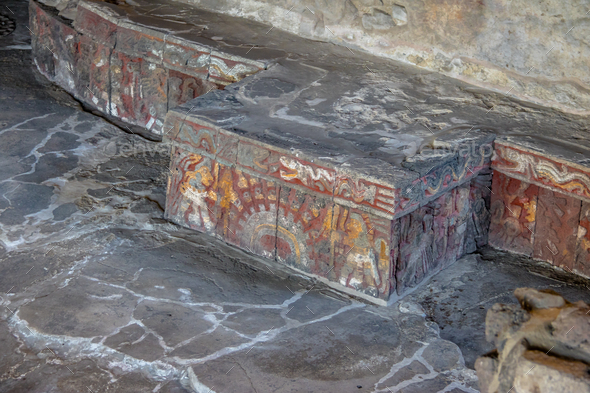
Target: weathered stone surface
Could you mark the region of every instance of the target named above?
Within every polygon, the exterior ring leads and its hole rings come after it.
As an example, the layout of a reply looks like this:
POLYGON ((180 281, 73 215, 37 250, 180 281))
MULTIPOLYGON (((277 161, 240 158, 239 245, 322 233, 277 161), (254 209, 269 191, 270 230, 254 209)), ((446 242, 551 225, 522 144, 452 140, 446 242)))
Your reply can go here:
POLYGON ((260 63, 253 61, 249 62, 245 59, 228 55, 222 52, 213 51, 210 56, 210 61, 208 69, 210 77, 212 81, 221 85, 227 85, 240 80, 250 75, 254 74, 263 69, 260 63))
MULTIPOLYGON (((215 184, 207 194, 207 214, 216 216, 217 234, 227 241, 257 254, 271 258, 276 258, 280 261, 312 274, 326 277, 330 280, 375 297, 387 297, 400 285, 400 294, 421 282, 426 276, 453 262, 464 253, 466 218, 470 214, 468 193, 470 189, 469 183, 452 191, 451 197, 443 196, 439 202, 433 202, 430 209, 437 212, 436 218, 431 220, 433 237, 429 244, 419 237, 418 244, 427 246, 431 260, 426 267, 409 257, 400 254, 399 237, 394 234, 390 221, 359 210, 332 203, 330 198, 310 195, 296 188, 281 185, 280 192, 275 184, 248 173, 248 169, 257 168, 261 170, 267 167, 264 161, 253 160, 244 162, 251 168, 245 168, 214 164, 207 165, 209 172, 216 174, 210 184, 215 184), (397 260, 397 279, 392 282, 392 264, 397 260), (411 263, 405 268, 404 263, 411 263)), ((177 212, 176 192, 170 191, 170 216, 176 222, 198 229, 209 231, 202 225, 197 225, 177 212)), ((204 160, 211 160, 205 156, 214 157, 215 145, 202 145, 199 141, 205 140, 194 136, 200 134, 193 131, 184 135, 194 137, 184 143, 205 155, 204 160)), ((414 242, 400 248, 416 255, 414 242)), ((192 157, 201 157, 175 147, 175 153, 192 157)), ((174 176, 169 187, 174 188, 182 187, 174 176)), ((421 234, 404 227, 404 233, 421 234)), ((178 166, 173 160, 170 171, 175 171, 178 166)), ((208 142, 216 138, 207 137, 208 142)), ((172 140, 178 140, 177 134, 172 140)))
POLYGON ((492 219, 490 244, 496 247, 518 252, 549 262, 568 271, 588 276, 587 217, 588 189, 590 182, 586 167, 587 157, 586 150, 574 149, 568 144, 541 138, 537 140, 528 136, 522 138, 504 137, 496 141, 495 156, 491 164, 494 169, 493 208, 494 215, 492 219))
POLYGON ((429 370, 420 362, 415 359, 413 362, 406 366, 402 368, 393 375, 393 377, 385 381, 389 385, 395 386, 400 384, 406 381, 411 381, 416 377, 420 378, 420 376, 429 374, 429 370))
POLYGON ((216 129, 202 125, 189 115, 187 110, 185 114, 184 107, 181 112, 174 112, 174 116, 169 116, 165 128, 165 136, 176 145, 189 150, 194 153, 204 155, 215 159, 218 148, 217 137, 218 132, 216 129))
POLYGON ((31 45, 39 54, 36 64, 41 73, 51 80, 58 84, 71 93, 75 93, 78 86, 76 86, 76 66, 77 62, 80 57, 79 40, 79 34, 72 28, 58 19, 50 8, 45 8, 34 2, 30 3, 29 12, 32 22, 33 35, 31 45))
POLYGON ((498 361, 496 357, 490 356, 481 357, 476 360, 475 367, 477 371, 477 375, 479 383, 480 391, 483 393, 493 393, 488 387, 492 384, 494 376, 497 372, 498 368, 498 361))
POLYGON ((233 210, 238 214, 232 215, 230 210, 230 219, 226 227, 218 228, 229 234, 228 239, 230 244, 234 244, 252 253, 275 260, 277 235, 278 196, 280 192, 280 187, 276 182, 258 177, 249 173, 232 169, 232 178, 231 189, 226 189, 225 198, 229 195, 227 191, 235 193, 237 200, 231 205, 237 207, 233 210))
MULTIPOLYGON (((358 158, 348 160, 336 168, 334 188, 334 200, 343 205, 360 208, 390 216, 403 210, 399 200, 400 192, 397 188, 402 184, 416 181, 413 177, 404 171, 397 168, 391 168, 386 161, 369 158, 358 158)), ((418 195, 422 189, 419 185, 416 189, 418 195)))
POLYGON ((430 0, 420 2, 402 1, 353 0, 340 2, 320 2, 309 0, 291 4, 273 0, 225 0, 213 2, 204 0, 182 0, 203 8, 232 15, 241 15, 274 26, 273 34, 279 29, 310 38, 358 47, 371 53, 396 59, 458 78, 483 87, 492 86, 512 95, 544 105, 587 114, 590 108, 589 78, 586 72, 585 59, 589 57, 585 36, 588 24, 584 9, 575 4, 564 4, 556 0, 538 4, 522 1, 495 0, 491 2, 474 4, 465 0, 443 2, 430 0), (576 82, 563 79, 563 74, 576 78, 576 82), (556 20, 555 15, 563 15, 562 19, 556 20), (535 47, 531 42, 541 42, 535 47))
POLYGON ((166 34, 154 29, 146 28, 138 24, 131 22, 123 21, 117 25, 115 50, 128 56, 138 58, 144 59, 150 63, 161 65, 163 60, 165 38, 166 34))
POLYGON ((306 160, 302 160, 288 155, 284 152, 277 149, 272 149, 255 141, 251 141, 241 140, 238 150, 237 164, 252 171, 304 187, 327 196, 333 195, 335 171, 332 169, 324 167, 320 164, 315 164, 306 160))
POLYGON ((35 2, 29 2, 29 16, 31 23, 31 29, 32 35, 31 40, 31 44, 37 54, 37 67, 41 73, 50 79, 54 78, 55 72, 55 62, 51 51, 56 49, 53 40, 52 33, 57 23, 40 5, 35 2))
MULTIPOLYGON (((277 154, 250 143, 245 143, 226 131, 217 131, 182 119, 179 114, 174 117, 169 116, 170 140, 175 146, 173 156, 195 161, 197 156, 210 163, 206 165, 213 179, 200 193, 206 192, 207 213, 216 224, 215 233, 226 241, 259 255, 278 260, 305 272, 327 279, 371 296, 386 299, 395 288, 395 283, 392 279, 391 255, 390 246, 397 241, 391 232, 391 221, 371 214, 365 211, 333 203, 330 193, 311 193, 300 186, 309 185, 313 178, 297 178, 298 183, 291 186, 271 181, 277 171, 281 179, 291 179, 287 172, 279 168, 284 164, 277 154)), ((209 231, 205 226, 189 220, 187 203, 181 190, 186 182, 176 174, 171 178, 167 216, 176 222, 197 229, 209 231)), ((179 164, 181 158, 173 158, 170 169, 174 173, 179 164)), ((329 184, 318 182, 318 190, 326 190, 329 184)), ((468 184, 462 193, 467 202, 468 184)), ((180 172, 196 172, 196 168, 180 172)))
MULTIPOLYGON (((127 18, 126 12, 113 4, 82 2, 77 12, 77 2, 63 2, 74 20, 73 27, 68 22, 57 15, 57 10, 40 5, 33 0, 30 7, 33 32, 33 43, 38 67, 43 74, 89 105, 104 113, 132 124, 147 128, 149 134, 158 139, 163 134, 162 127, 167 110, 208 92, 240 79, 264 68, 263 63, 248 60, 232 54, 217 53, 215 63, 211 59, 211 48, 182 38, 170 37, 156 28, 150 28, 127 18), (168 82, 168 71, 173 74, 168 82)), ((60 7, 62 3, 51 4, 60 7)))
MULTIPOLYGON (((476 383, 473 373, 465 367, 438 374, 420 355, 440 335, 434 324, 424 318, 418 306, 406 303, 402 311, 394 307, 377 307, 337 294, 325 286, 285 270, 280 264, 267 264, 208 235, 180 228, 162 220, 170 149, 126 132, 76 107, 74 99, 39 81, 30 65, 30 50, 0 50, 4 67, 0 75, 0 99, 4 109, 0 135, 0 204, 2 223, 0 246, 0 305, 0 391, 8 393, 35 392, 151 392, 168 393, 205 392, 334 391, 401 390, 424 392, 424 378, 439 390, 467 389, 476 383), (385 380, 414 361, 416 375, 397 388, 385 380), (76 168, 58 165, 36 174, 38 162, 55 162, 52 157, 78 157, 76 168), (254 333, 244 336, 222 326, 225 320, 234 314, 252 315, 233 326, 254 333), (29 183, 26 177, 47 178, 42 185, 29 183), (271 328, 279 320, 282 328, 271 328), (72 206, 76 211, 64 217, 72 206)), ((9 0, 7 4, 16 14, 21 1, 9 0)))
POLYGON ((236 134, 220 129, 219 128, 217 136, 217 154, 216 159, 221 163, 228 165, 235 165, 237 161, 238 150, 239 140, 236 134))
POLYGON ((209 48, 184 40, 173 37, 166 37, 163 52, 163 64, 168 68, 172 69, 206 80, 209 72, 211 57, 209 48))
POLYGON ((537 207, 537 214, 533 257, 548 261, 554 265, 572 270, 575 259, 578 225, 580 218, 581 200, 543 188, 539 188, 537 207))
POLYGON ((244 203, 251 204, 251 199, 249 191, 244 192, 245 189, 250 189, 244 177, 240 178, 241 173, 235 173, 231 166, 220 164, 219 169, 218 181, 217 185, 218 195, 217 201, 219 205, 217 213, 218 221, 216 229, 217 235, 231 244, 238 245, 240 241, 238 236, 235 232, 235 227, 243 215, 248 213, 245 209, 244 203))
MULTIPOLYGON (((297 200, 325 198, 321 206, 332 206, 389 223, 381 225, 386 248, 371 243, 371 234, 359 236, 357 250, 373 249, 361 257, 384 266, 383 252, 389 253, 388 279, 397 283, 386 285, 375 269, 362 288, 383 286, 378 293, 404 293, 426 277, 486 243, 489 205, 486 185, 477 184, 476 177, 487 171, 495 133, 511 132, 499 145, 494 164, 498 172, 525 178, 533 183, 581 195, 586 192, 571 181, 585 181, 582 155, 568 143, 557 143, 562 136, 579 133, 586 128, 582 119, 567 115, 557 120, 552 111, 533 111, 505 97, 474 89, 465 84, 372 56, 370 68, 348 49, 307 40, 232 17, 205 12, 189 14, 190 7, 165 3, 158 8, 140 0, 123 8, 112 3, 83 3, 74 19, 74 29, 54 14, 46 14, 39 25, 66 26, 57 36, 74 33, 73 43, 90 41, 93 46, 80 58, 81 76, 75 90, 84 101, 109 114, 145 128, 188 152, 211 160, 210 171, 229 174, 234 192, 237 172, 244 172, 248 182, 261 183, 239 197, 219 189, 218 176, 210 191, 217 196, 223 194, 225 209, 219 201, 211 201, 211 231, 231 242, 292 263, 293 245, 277 244, 279 225, 275 223, 275 241, 267 236, 257 246, 234 232, 236 202, 254 195, 278 199, 283 185, 303 194, 297 200), (425 233, 400 241, 412 225, 391 222, 415 213, 425 233), (561 157, 548 158, 556 152, 542 144, 549 140, 565 152, 576 150, 575 163, 569 166, 561 157), (526 158, 521 164, 511 158, 517 149, 509 143, 516 137, 527 141, 526 158), (540 148, 538 157, 530 161, 531 143, 540 148), (193 99, 214 88, 204 99, 193 99), (527 135, 534 126, 539 135, 527 135)), ((537 189, 514 191, 515 179, 503 183, 498 174, 501 191, 493 202, 492 244, 523 253, 547 259, 533 244, 537 189), (516 198, 504 195, 507 191, 525 194, 516 198)), ((406 5, 372 6, 365 4, 358 22, 372 32, 413 25, 406 5)), ((347 248, 340 244, 329 249, 329 269, 341 263, 347 277, 344 282, 356 282, 349 257, 335 251, 347 248)), ((354 234, 333 229, 321 235, 320 249, 354 234)), ((278 204, 265 201, 263 227, 272 226, 273 218, 281 219, 278 204)), ((40 68, 57 69, 56 63, 38 45, 40 68)), ((55 52, 60 60, 78 46, 71 43, 55 52)), ((553 261, 570 269, 575 266, 572 257, 565 263, 553 261)), ((568 242, 567 255, 579 254, 568 242)), ((326 27, 323 20, 313 25, 313 30, 326 27)), ((284 225, 291 225, 289 214, 284 211, 284 225)), ((60 83, 68 83, 67 78, 52 77, 60 83)), ((56 47, 55 38, 47 42, 56 47)))
POLYGON ((189 75, 185 73, 173 70, 168 70, 168 97, 167 108, 171 109, 177 106, 185 103, 197 97, 207 93, 212 89, 216 89, 218 86, 210 82, 206 81, 206 77, 201 77, 189 75))
POLYGON ((97 42, 111 48, 114 48, 116 41, 117 25, 113 21, 108 19, 113 15, 106 14, 102 12, 101 8, 97 7, 93 7, 91 3, 83 2, 78 7, 75 20, 74 21, 74 26, 77 31, 97 42))
POLYGON ((468 253, 474 252, 476 249, 488 244, 488 239, 491 217, 490 213, 491 179, 491 173, 484 172, 472 180, 470 189, 469 198, 471 206, 471 214, 467 221, 467 232, 465 242, 465 252, 468 253))
POLYGON ((182 359, 203 358, 213 354, 225 348, 226 346, 235 347, 248 342, 248 339, 242 335, 231 329, 228 329, 223 326, 219 326, 214 331, 191 340, 187 343, 177 348, 171 352, 171 355, 182 359))
POLYGON ((146 128, 155 134, 162 134, 162 129, 167 111, 168 70, 160 65, 142 57, 132 57, 115 49, 110 59, 111 79, 111 113, 129 123, 141 126, 146 128))
POLYGON ((400 237, 399 242, 398 254, 394 255, 395 261, 395 274, 397 285, 396 285, 398 293, 402 293, 406 290, 413 287, 423 279, 429 269, 429 265, 434 263, 432 256, 432 247, 434 240, 434 234, 432 229, 433 221, 432 214, 428 214, 430 209, 423 207, 399 219, 399 228, 397 231, 400 237))
POLYGON ((444 340, 439 340, 434 342, 423 352, 422 357, 437 371, 448 371, 461 366, 461 362, 462 360, 459 348, 453 343, 448 342, 444 340))
MULTIPOLYGON (((495 142, 495 154, 492 164, 494 169, 503 173, 510 177, 516 178, 555 191, 560 192, 578 199, 590 200, 590 172, 587 167, 588 159, 588 150, 576 148, 575 144, 567 141, 554 140, 549 138, 533 138, 527 134, 521 137, 503 137, 495 142)), ((575 140, 576 134, 569 138, 575 140)))
MULTIPOLYGON (((450 339, 460 347, 467 366, 472 369, 477 358, 500 347, 491 341, 486 340, 486 314, 489 309, 500 307, 508 312, 519 310, 522 315, 528 315, 519 305, 516 298, 512 294, 515 288, 522 286, 539 289, 548 288, 558 291, 569 299, 580 299, 590 303, 590 292, 587 288, 588 281, 560 269, 556 269, 547 264, 543 264, 529 258, 502 251, 495 250, 489 247, 485 247, 475 254, 467 255, 426 281, 420 287, 404 298, 419 302, 428 316, 439 325, 440 333, 443 338, 450 339), (500 302, 502 306, 491 306, 500 302)), ((495 317, 498 327, 520 325, 518 315, 508 315, 504 323, 500 314, 495 317)))
MULTIPOLYGON (((346 206, 362 209, 389 219, 401 216, 471 179, 489 165, 492 136, 486 134, 463 139, 464 133, 454 132, 455 126, 443 132, 448 151, 442 151, 448 158, 442 164, 437 155, 427 154, 407 165, 403 158, 415 157, 422 137, 420 132, 401 130, 395 137, 375 139, 372 122, 377 121, 386 129, 390 128, 383 117, 372 121, 373 111, 380 113, 380 100, 356 106, 348 88, 342 91, 343 97, 325 91, 313 83, 329 70, 316 69, 312 72, 301 64, 284 62, 245 80, 238 86, 226 88, 223 92, 190 103, 202 124, 234 130, 243 140, 240 144, 237 164, 263 174, 327 195, 333 195, 336 202, 346 206), (284 107, 276 113, 268 109, 270 104, 284 107), (327 131, 333 128, 335 123, 340 129, 338 133, 327 131), (409 140, 414 148, 402 149, 409 140), (356 127, 359 131, 349 132, 347 127, 356 127), (359 111, 368 113, 360 117, 354 115, 359 111)), ((341 83, 348 84, 351 79, 343 70, 338 69, 329 78, 335 89, 340 89, 341 83)), ((375 92, 387 102, 386 92, 375 92)), ((357 70, 351 65, 350 72, 357 70)), ((335 65, 325 64, 331 68, 335 65)))
POLYGON ((466 236, 471 236, 472 243, 474 234, 467 231, 468 220, 473 215, 469 194, 472 187, 467 183, 452 190, 417 210, 399 219, 399 254, 395 256, 396 260, 395 271, 398 294, 402 294, 409 289, 422 282, 425 277, 447 266, 465 254, 466 236))
MULTIPOLYGON (((202 156, 174 146, 170 169, 172 173, 167 201, 167 217, 180 224, 203 231, 216 234, 229 243, 259 255, 274 259, 308 273, 328 279, 371 296, 386 299, 393 290, 395 283, 391 281, 391 221, 367 213, 363 211, 333 204, 331 197, 310 194, 297 188, 279 184, 249 171, 254 167, 260 170, 266 166, 263 161, 255 160, 247 161, 252 168, 220 164, 214 159, 215 145, 199 145, 202 156)), ((186 142, 186 146, 197 151, 193 144, 186 142)), ((195 136, 194 132, 185 135, 195 136)), ((178 140, 177 134, 173 140, 178 140)))
POLYGON ((590 359, 590 343, 588 339, 588 334, 590 326, 590 320, 589 315, 590 311, 590 307, 582 301, 575 303, 575 307, 569 307, 562 309, 557 317, 551 324, 552 335, 560 342, 564 344, 567 348, 577 353, 572 356, 587 363, 590 359))
POLYGON ((494 171, 492 183, 491 210, 491 221, 489 235, 489 244, 495 247, 527 255, 532 255, 537 211, 537 198, 540 187, 506 176, 502 173, 494 171))
MULTIPOLYGON (((191 7, 169 4, 160 4, 157 9, 148 2, 138 1, 126 7, 105 3, 92 3, 82 2, 74 18, 75 30, 108 47, 117 44, 117 51, 131 58, 141 58, 158 65, 162 63, 167 70, 175 70, 192 77, 209 75, 210 83, 215 81, 221 86, 240 79, 254 71, 266 69, 268 64, 295 53, 305 58, 311 55, 317 60, 319 53, 333 54, 339 57, 343 66, 363 71, 347 80, 382 79, 397 85, 379 90, 379 82, 372 84, 374 91, 370 94, 376 101, 367 100, 362 88, 357 90, 356 96, 363 97, 361 105, 356 102, 354 93, 332 106, 339 114, 328 123, 337 125, 347 138, 348 129, 355 129, 355 123, 390 124, 392 130, 403 129, 407 125, 420 124, 432 132, 437 131, 437 136, 431 143, 424 143, 424 136, 430 136, 419 132, 404 140, 390 139, 381 144, 377 150, 390 152, 392 146, 402 147, 406 158, 430 144, 438 151, 449 148, 438 132, 445 133, 450 129, 464 126, 468 133, 482 131, 467 124, 482 122, 492 124, 501 130, 524 134, 516 138, 529 138, 528 131, 534 127, 544 128, 537 133, 542 137, 554 138, 553 131, 561 134, 581 131, 577 119, 568 118, 571 127, 555 126, 552 119, 544 113, 529 113, 525 118, 515 114, 522 113, 510 100, 488 94, 480 101, 480 92, 466 87, 453 92, 446 80, 433 81, 436 77, 411 72, 401 78, 377 58, 370 60, 374 65, 368 70, 344 49, 298 39, 275 29, 271 31, 265 26, 217 14, 202 12, 197 15, 185 11, 191 7), (440 105, 446 98, 435 104, 429 103, 427 108, 419 108, 422 99, 411 90, 419 90, 426 85, 439 86, 428 93, 438 97, 443 90, 450 100, 446 104, 440 105), (462 109, 449 103, 454 102, 470 103, 474 105, 460 105, 470 110, 466 120, 462 109), (390 108, 389 101, 394 95, 399 105, 390 108), (489 111, 496 107, 506 108, 501 111, 489 111), (240 29, 227 28, 239 23, 240 29), (359 115, 347 119, 346 113, 359 115), (244 41, 252 42, 251 47, 245 46, 244 41), (413 81, 405 87, 403 81, 413 81), (173 19, 163 16, 176 15, 173 19), (489 110, 482 108, 481 101, 489 110)), ((393 29, 414 29, 412 15, 428 5, 417 6, 411 12, 408 5, 391 4, 385 5, 349 3, 333 6, 340 18, 333 19, 332 11, 322 14, 317 5, 307 6, 299 5, 285 13, 289 18, 278 18, 291 24, 295 15, 300 15, 305 22, 301 26, 313 26, 312 30, 325 33, 330 23, 352 23, 359 28, 365 21, 369 33, 381 35, 393 29), (310 9, 318 9, 319 15, 309 13, 310 9), (388 25, 392 29, 380 30, 388 25)), ((448 58, 439 54, 432 59, 433 54, 402 51, 403 57, 420 66, 428 64, 446 64, 443 68, 467 71, 461 77, 476 78, 477 70, 486 69, 483 63, 473 64, 463 56, 461 60, 448 58)), ((431 175, 423 174, 427 195, 433 188, 433 181, 452 184, 456 176, 465 170, 460 159, 452 165, 434 166, 431 175)), ((166 108, 173 107, 189 98, 200 88, 188 78, 173 78, 161 91, 176 93, 176 86, 180 86, 181 94, 167 99, 166 108)), ((322 70, 333 70, 333 64, 319 64, 323 61, 314 63, 317 68, 312 72, 308 66, 306 70, 314 82, 321 79, 333 86, 341 84, 333 75, 322 75, 322 70)), ((281 118, 300 119, 309 119, 310 111, 298 102, 294 102, 291 108, 281 108, 277 114, 281 118)), ((111 102, 106 110, 102 101, 105 89, 96 89, 89 84, 75 90, 82 95, 89 91, 89 97, 83 97, 85 101, 99 100, 100 109, 113 115, 111 102)), ((376 194, 375 199, 371 199, 373 184, 365 184, 353 180, 364 197, 363 203, 375 206, 383 203, 379 198, 393 198, 388 194, 376 194)), ((310 89, 302 98, 314 103, 312 111, 331 117, 325 110, 328 102, 319 103, 322 98, 310 89)), ((511 92, 529 97, 543 95, 548 85, 538 81, 520 85, 533 86, 530 91, 519 92, 511 88, 511 92)), ((498 74, 496 69, 485 75, 485 84, 494 80, 500 84, 514 85, 513 74, 498 74)), ((560 92, 560 105, 582 97, 577 90, 575 95, 567 88, 560 92)), ((53 62, 41 46, 33 45, 39 53, 39 67, 55 68, 55 64, 47 64, 40 58, 45 57, 48 63, 53 62)), ((158 90, 158 83, 152 83, 162 77, 158 71, 153 75, 144 72, 141 76, 152 80, 147 82, 148 88, 158 90)), ((544 165, 552 165, 552 171, 561 171, 564 162, 545 160, 544 165)), ((568 170, 583 180, 585 171, 570 165, 568 170)), ((143 114, 137 124, 147 126, 153 118, 143 114)), ((412 209, 417 207, 413 200, 404 201, 405 196, 401 194, 400 206, 405 203, 412 209)), ((160 113, 159 107, 148 97, 147 108, 160 113)), ((56 81, 68 89, 69 76, 56 81)), ((157 136, 161 135, 161 127, 157 125, 151 130, 157 136)), ((222 1, 215 9, 224 12, 228 10, 222 1)), ((379 45, 368 45, 373 48, 386 48, 385 42, 379 41, 379 45)), ((448 6, 437 6, 438 12, 448 12, 448 6)), ((63 64, 68 64, 67 58, 58 51, 56 57, 64 57, 63 64)), ((273 132, 273 126, 264 129, 268 136, 273 132)), ((438 154, 448 160, 455 154, 438 154)), ((470 12, 462 16, 480 15, 478 11, 470 12)), ((60 32, 61 41, 74 42, 62 39, 68 32, 60 32)), ((389 47, 397 49, 404 47, 398 43, 389 47)), ((573 187, 572 192, 586 192, 573 187)), ((59 3, 48 1, 49 5, 55 6, 59 3)), ((198 3, 205 8, 212 4, 198 3)), ((428 13, 426 20, 432 20, 432 15, 428 13)), ((400 74, 407 74, 407 70, 397 64, 404 70, 400 74)), ((386 125, 382 131, 389 132, 386 125)), ((528 76, 531 67, 526 67, 528 76)), ((74 9, 69 5, 62 5, 67 8, 74 9)), ((367 145, 361 149, 367 152, 367 145)), ((279 27, 275 20, 272 25, 279 27)))
MULTIPOLYGON (((447 159, 441 162, 436 154, 429 153, 407 165, 398 163, 400 152, 394 154, 395 144, 387 145, 393 154, 374 159, 371 154, 385 148, 381 141, 362 133, 372 130, 369 119, 355 117, 356 110, 371 110, 356 107, 350 96, 344 100, 317 88, 314 81, 322 77, 322 70, 288 64, 281 64, 232 86, 182 105, 169 113, 166 127, 172 130, 166 140, 177 146, 214 158, 228 168, 222 168, 233 189, 222 192, 227 200, 238 200, 236 176, 243 172, 261 179, 275 179, 281 190, 277 234, 285 238, 276 241, 277 259, 319 276, 329 273, 329 280, 385 300, 394 290, 401 294, 419 284, 427 276, 452 263, 467 251, 486 242, 488 213, 486 180, 475 180, 479 172, 485 172, 490 160, 492 135, 485 134, 463 139, 464 129, 456 127, 459 131, 441 136, 451 148, 443 153, 447 159), (292 203, 306 209, 316 203, 324 219, 314 221, 314 226, 323 228, 314 239, 292 233, 305 233, 306 223, 296 223, 300 219, 288 211, 292 203), (419 214, 424 209, 430 209, 429 240, 421 238, 421 230, 412 232, 407 225, 397 228, 407 214, 419 214), (341 135, 326 133, 330 118, 343 127, 361 127, 365 131, 341 135), (211 150, 211 144, 201 145, 203 129, 215 130, 218 142, 211 150), (328 108, 322 101, 333 102, 342 108, 319 116, 313 108, 317 105, 328 108), (306 267, 313 259, 306 253, 309 247, 325 250, 327 254, 313 252, 316 266, 306 267), (289 105, 289 112, 268 112, 268 105, 289 105), (368 153, 359 153, 350 141, 357 141, 368 153), (415 236, 403 245, 403 236, 415 236), (429 249, 421 256, 419 248, 429 249), (292 105, 293 97, 301 103, 292 105)), ((236 227, 231 226, 238 208, 228 203, 229 210, 220 212, 224 225, 216 231, 233 244, 240 244, 236 227)), ((403 134, 387 140, 401 144, 404 139, 418 141, 414 135, 403 134)), ((350 79, 339 71, 330 77, 334 83, 350 79)), ((264 255, 271 256, 271 240, 264 255)), ((422 217, 415 222, 423 226, 422 217)), ((266 213, 271 221, 275 217, 266 213)))
MULTIPOLYGON (((456 142, 453 150, 451 150, 453 160, 442 165, 438 162, 434 160, 428 160, 430 169, 421 179, 425 185, 425 195, 428 197, 439 195, 442 190, 459 185, 468 179, 473 177, 483 169, 487 169, 493 154, 492 140, 494 139, 494 135, 489 135, 484 132, 482 136, 472 137, 462 141, 453 141, 453 135, 440 136, 441 144, 456 142)), ((422 173, 424 172, 408 163, 420 158, 421 157, 413 157, 402 164, 405 166, 422 173)), ((432 144, 436 153, 436 143, 433 139, 432 144)))
POLYGON ((590 391, 590 368, 587 363, 590 358, 590 347, 588 343, 588 335, 590 331, 590 307, 582 301, 575 304, 568 303, 559 295, 530 288, 519 288, 514 292, 524 308, 520 310, 513 306, 495 305, 488 313, 486 320, 486 337, 495 343, 497 350, 478 359, 476 364, 482 392, 490 392, 514 390, 518 392, 552 392, 556 391, 581 392, 590 391))
POLYGON ((97 108, 104 113, 110 113, 110 96, 111 90, 110 79, 111 71, 109 67, 112 54, 112 49, 108 46, 95 41, 87 36, 81 35, 79 38, 79 55, 75 66, 76 74, 77 74, 75 91, 77 96, 87 103, 97 108))
POLYGON ((104 343, 108 346, 114 349, 129 345, 141 339, 145 332, 143 328, 137 324, 131 324, 119 330, 119 332, 107 338, 104 343))

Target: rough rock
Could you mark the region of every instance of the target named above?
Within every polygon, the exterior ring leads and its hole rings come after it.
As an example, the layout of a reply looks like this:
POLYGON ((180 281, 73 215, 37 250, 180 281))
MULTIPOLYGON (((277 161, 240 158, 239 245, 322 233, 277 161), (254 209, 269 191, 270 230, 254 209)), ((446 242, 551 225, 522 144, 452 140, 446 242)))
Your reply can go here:
POLYGON ((524 309, 530 309, 534 310, 538 309, 557 308, 565 306, 565 300, 561 296, 539 291, 529 288, 519 288, 515 290, 514 294, 524 309))
POLYGON ((477 359, 475 366, 477 372, 482 393, 503 392, 509 391, 542 393, 547 392, 590 392, 590 347, 588 343, 590 336, 590 307, 582 301, 572 304, 557 294, 546 291, 540 291, 530 288, 520 288, 514 291, 522 308, 512 305, 496 304, 489 310, 486 319, 486 338, 496 345, 497 349, 477 359))
POLYGON ((503 347, 503 342, 502 338, 517 331, 520 326, 530 318, 524 310, 518 308, 518 306, 513 304, 494 304, 488 312, 486 318, 486 326, 485 330, 486 334, 486 339, 497 347, 503 347))
POLYGON ((498 370, 498 366, 497 351, 494 352, 487 355, 488 356, 478 358, 476 361, 475 366, 477 370, 477 374, 479 382, 479 386, 488 386, 492 383, 494 376, 498 370))
POLYGON ((550 356, 541 351, 526 351, 521 358, 516 368, 516 376, 514 380, 514 392, 521 392, 548 393, 559 392, 585 393, 590 392, 590 369, 586 363, 550 356))

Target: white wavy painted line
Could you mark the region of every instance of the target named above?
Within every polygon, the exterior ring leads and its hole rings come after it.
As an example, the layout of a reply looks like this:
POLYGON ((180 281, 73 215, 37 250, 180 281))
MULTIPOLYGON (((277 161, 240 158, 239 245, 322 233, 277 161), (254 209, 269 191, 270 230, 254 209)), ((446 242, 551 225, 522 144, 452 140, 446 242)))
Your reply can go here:
POLYGON ((502 147, 498 149, 500 157, 511 163, 495 165, 497 169, 512 172, 517 172, 532 179, 539 178, 562 186, 569 191, 576 190, 582 193, 590 193, 590 177, 582 172, 570 172, 569 168, 564 165, 564 169, 560 170, 554 163, 508 148, 502 147))
MULTIPOLYGON (((336 187, 336 195, 342 195, 343 191, 346 190, 349 192, 351 197, 356 200, 361 199, 361 201, 367 201, 371 203, 374 203, 377 191, 377 187, 375 185, 371 185, 367 186, 359 180, 347 179, 342 179, 336 187)), ((394 198, 390 198, 385 196, 378 196, 377 199, 386 202, 393 201, 394 198)))
POLYGON ((242 63, 238 63, 232 67, 228 67, 226 63, 221 59, 211 56, 210 72, 215 71, 216 72, 212 72, 218 76, 222 75, 227 77, 228 76, 234 79, 238 80, 241 75, 254 73, 254 72, 258 71, 258 68, 252 66, 248 66, 242 63))
POLYGON ((16 315, 11 316, 8 322, 9 326, 18 331, 20 336, 27 342, 27 346, 32 346, 42 352, 45 347, 53 348, 58 353, 67 353, 68 358, 75 357, 87 357, 104 360, 108 357, 114 359, 120 359, 116 361, 107 361, 109 368, 118 368, 125 371, 137 371, 156 380, 163 381, 172 379, 178 375, 178 371, 171 365, 158 360, 150 362, 134 358, 117 351, 105 345, 92 342, 93 338, 74 337, 49 334, 42 333, 30 328, 25 320, 20 319, 17 311, 16 315), (63 339, 67 337, 67 341, 63 339))
POLYGON ((280 174, 283 179, 288 181, 294 179, 299 179, 303 184, 308 185, 310 179, 313 181, 327 181, 331 186, 335 179, 335 174, 331 173, 327 170, 319 168, 314 168, 311 166, 303 164, 293 159, 284 156, 280 158, 280 162, 286 167, 296 172, 292 174, 281 170, 280 174))

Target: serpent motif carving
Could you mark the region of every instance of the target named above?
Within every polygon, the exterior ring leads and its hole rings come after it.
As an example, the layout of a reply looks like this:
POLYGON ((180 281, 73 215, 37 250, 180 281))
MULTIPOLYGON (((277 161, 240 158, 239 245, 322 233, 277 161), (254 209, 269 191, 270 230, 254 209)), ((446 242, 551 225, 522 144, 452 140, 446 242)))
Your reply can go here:
POLYGON ((494 163, 494 168, 498 170, 511 174, 517 174, 525 177, 528 181, 539 182, 546 186, 553 187, 565 192, 588 198, 590 197, 590 176, 580 171, 563 164, 559 163, 505 146, 496 145, 496 159, 494 163))

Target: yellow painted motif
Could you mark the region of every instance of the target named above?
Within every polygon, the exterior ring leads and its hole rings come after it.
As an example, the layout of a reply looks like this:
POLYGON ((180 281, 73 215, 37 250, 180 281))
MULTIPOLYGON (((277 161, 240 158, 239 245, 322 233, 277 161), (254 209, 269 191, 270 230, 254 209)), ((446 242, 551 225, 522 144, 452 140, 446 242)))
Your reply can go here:
POLYGON ((243 189, 248 187, 248 184, 246 179, 241 171, 236 170, 236 172, 238 175, 238 187, 243 189))
POLYGON ((523 203, 526 213, 525 219, 529 222, 531 222, 535 221, 536 215, 536 200, 531 200, 531 201, 527 203, 523 203))

